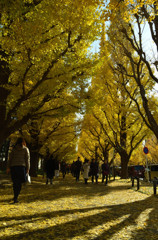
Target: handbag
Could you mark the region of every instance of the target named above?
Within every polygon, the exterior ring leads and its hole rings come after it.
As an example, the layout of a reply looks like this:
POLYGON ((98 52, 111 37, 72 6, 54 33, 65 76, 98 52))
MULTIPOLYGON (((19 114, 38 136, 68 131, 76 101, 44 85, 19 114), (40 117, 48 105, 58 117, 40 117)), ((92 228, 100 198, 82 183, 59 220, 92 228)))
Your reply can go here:
POLYGON ((29 174, 27 172, 26 177, 26 181, 27 183, 31 183, 31 178, 29 174))

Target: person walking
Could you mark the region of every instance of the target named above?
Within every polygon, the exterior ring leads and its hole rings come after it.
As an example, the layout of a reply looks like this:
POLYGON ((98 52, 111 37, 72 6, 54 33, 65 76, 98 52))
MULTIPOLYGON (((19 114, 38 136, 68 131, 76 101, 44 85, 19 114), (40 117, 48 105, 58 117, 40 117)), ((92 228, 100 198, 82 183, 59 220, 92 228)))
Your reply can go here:
POLYGON ((71 173, 73 177, 76 177, 76 171, 75 167, 76 169, 75 163, 77 162, 73 161, 72 165, 71 163, 71 167, 70 170, 71 168, 71 173))
POLYGON ((55 173, 55 168, 56 162, 55 164, 55 159, 52 158, 52 157, 48 157, 50 158, 46 159, 45 167, 46 173, 46 184, 48 184, 50 180, 50 184, 53 184, 53 180, 55 173))
POLYGON ((63 178, 65 178, 67 165, 64 159, 61 163, 61 170, 63 178))
POLYGON ((9 157, 7 165, 7 173, 11 172, 11 177, 13 184, 14 199, 13 197, 14 204, 18 202, 18 197, 21 191, 22 185, 22 183, 26 182, 26 175, 29 174, 30 164, 30 154, 29 150, 26 146, 26 143, 24 139, 22 138, 18 138, 16 143, 13 149, 9 155, 9 157))
POLYGON ((81 160, 80 162, 80 157, 78 157, 77 161, 75 163, 75 172, 76 176, 75 174, 76 178, 76 182, 78 182, 79 181, 80 173, 82 165, 81 160))
POLYGON ((85 161, 83 165, 83 175, 85 183, 86 184, 88 184, 89 171, 90 169, 89 160, 87 159, 85 159, 85 161))
POLYGON ((98 176, 99 170, 99 166, 98 162, 94 159, 92 159, 90 166, 90 173, 92 181, 93 184, 94 182, 94 177, 97 184, 98 182, 98 176))
POLYGON ((109 165, 107 160, 104 160, 102 166, 101 164, 102 174, 102 183, 104 183, 104 179, 106 178, 105 183, 106 186, 108 182, 109 169, 109 165))

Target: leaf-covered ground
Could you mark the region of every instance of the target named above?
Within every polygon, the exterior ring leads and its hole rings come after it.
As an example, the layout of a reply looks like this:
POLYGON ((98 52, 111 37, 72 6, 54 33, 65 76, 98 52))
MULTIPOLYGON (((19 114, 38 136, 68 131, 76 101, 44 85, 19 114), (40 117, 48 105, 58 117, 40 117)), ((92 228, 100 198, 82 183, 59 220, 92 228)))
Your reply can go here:
POLYGON ((19 200, 21 201, 16 204, 11 204, 12 194, 11 182, 0 188, 0 240, 10 240, 14 239, 21 240, 45 240, 49 239, 62 240, 91 240, 89 239, 102 240, 106 239, 115 240, 128 240, 132 239, 139 240, 158 240, 158 198, 151 193, 145 194, 131 189, 131 182, 119 180, 111 181, 107 187, 101 183, 97 184, 89 183, 86 187, 81 178, 81 182, 76 183, 74 178, 70 175, 66 175, 64 180, 60 177, 54 180, 54 185, 45 185, 45 179, 39 178, 33 180, 31 185, 27 185, 23 187, 19 200))

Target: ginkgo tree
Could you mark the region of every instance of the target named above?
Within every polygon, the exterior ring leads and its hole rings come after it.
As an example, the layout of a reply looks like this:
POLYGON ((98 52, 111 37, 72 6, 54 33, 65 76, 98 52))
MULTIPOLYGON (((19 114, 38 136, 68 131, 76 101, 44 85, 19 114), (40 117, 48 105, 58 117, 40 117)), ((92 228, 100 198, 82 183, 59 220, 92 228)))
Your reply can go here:
POLYGON ((154 136, 156 135, 151 135, 145 142, 145 146, 147 147, 149 151, 147 155, 145 154, 143 150, 144 148, 144 144, 140 145, 136 151, 135 151, 130 160, 130 164, 133 165, 137 165, 138 163, 143 165, 145 166, 148 162, 148 165, 153 164, 158 164, 158 158, 157 154, 158 148, 158 142, 156 137, 154 136))
POLYGON ((109 143, 108 139, 99 123, 98 122, 93 115, 94 108, 93 107, 93 111, 87 112, 84 117, 82 124, 81 132, 78 146, 78 150, 83 157, 91 160, 92 159, 96 159, 100 161, 103 160, 108 160, 109 156, 109 152, 111 148, 111 144, 109 143))
POLYGON ((63 159, 69 162, 70 160, 73 161, 74 156, 76 153, 76 144, 77 140, 76 127, 78 125, 78 121, 76 119, 76 115, 72 113, 67 116, 55 118, 51 117, 52 116, 33 119, 29 120, 20 130, 11 135, 12 141, 12 145, 16 139, 19 134, 25 138, 29 149, 31 158, 30 159, 30 176, 37 176, 39 159, 40 158, 44 159, 49 158, 55 159, 59 161, 63 159))
POLYGON ((48 104, 52 105, 50 107, 51 110, 54 107, 53 115, 51 111, 46 110, 44 115, 39 115, 35 118, 31 119, 19 130, 20 134, 26 139, 30 152, 31 158, 31 165, 30 174, 35 176, 37 174, 39 157, 40 156, 44 157, 42 158, 53 156, 53 158, 60 158, 60 160, 65 157, 68 152, 68 146, 69 148, 69 154, 70 156, 72 151, 74 154, 76 147, 76 142, 77 138, 76 127, 78 125, 78 121, 76 117, 76 108, 74 108, 75 102, 73 102, 72 96, 69 96, 69 101, 72 103, 68 102, 68 98, 64 99, 64 94, 62 97, 57 99, 57 102, 53 101, 48 104), (56 106, 56 111, 54 110, 56 106))
POLYGON ((76 131, 76 127, 78 124, 77 120, 75 115, 70 114, 70 115, 62 119, 58 120, 58 122, 55 127, 57 129, 53 129, 53 132, 48 132, 47 139, 43 144, 40 150, 40 153, 43 157, 45 161, 47 158, 51 158, 53 160, 60 162, 63 160, 67 163, 73 162, 73 161, 76 157, 77 152, 76 151, 76 146, 78 138, 76 131))
POLYGON ((128 65, 123 61, 123 57, 119 62, 114 63, 117 65, 117 71, 124 76, 125 79, 128 79, 128 85, 124 82, 123 86, 133 102, 137 107, 138 112, 147 126, 155 135, 158 139, 157 97, 155 95, 156 91, 155 90, 156 85, 158 82, 157 74, 158 68, 157 54, 158 46, 157 35, 158 37, 158 6, 157 2, 152 0, 134 1, 129 0, 121 1, 115 1, 111 0, 108 4, 108 7, 106 8, 105 19, 111 20, 111 24, 109 30, 110 34, 109 36, 111 40, 120 50, 119 50, 128 60, 128 65), (139 101, 137 96, 140 96, 139 101), (129 68, 131 69, 129 73, 129 68))
MULTIPOLYGON (((94 104, 91 110, 91 113, 98 122, 108 141, 120 156, 121 160, 121 164, 122 170, 121 177, 126 179, 128 175, 127 170, 128 165, 131 155, 142 141, 149 133, 148 129, 145 125, 138 112, 136 107, 131 100, 128 94, 124 88, 125 81, 124 76, 116 70, 118 61, 124 61, 128 66, 128 59, 122 55, 117 46, 112 45, 110 41, 106 41, 102 37, 101 48, 101 58, 102 64, 98 70, 98 74, 92 79, 92 84, 89 93, 94 104), (115 52, 113 51, 113 47, 115 47, 115 52)), ((130 79, 126 79, 127 86, 130 79)), ((131 70, 129 66, 128 70, 130 75, 131 70)), ((138 94, 138 102, 140 98, 138 94)))
POLYGON ((126 98, 126 102, 122 99, 116 97, 116 95, 114 95, 109 98, 105 100, 105 104, 100 107, 102 108, 92 113, 102 128, 110 144, 120 156, 121 162, 121 177, 126 179, 128 175, 127 170, 128 164, 131 156, 134 151, 142 141, 147 134, 147 129, 144 128, 143 122, 141 122, 138 114, 136 111, 136 109, 131 106, 130 107, 130 103, 126 98))
POLYGON ((84 86, 84 80, 90 76, 92 67, 95 62, 95 58, 86 51, 99 34, 100 29, 99 8, 102 1, 96 0, 81 1, 73 0, 61 0, 57 1, 53 0, 49 1, 45 0, 18 0, 14 1, 1 1, 0 6, 0 91, 0 114, 1 112, 0 125, 1 132, 0 139, 0 144, 15 131, 23 126, 30 118, 41 115, 44 107, 44 112, 51 111, 50 107, 47 103, 60 97, 65 89, 70 90, 74 90, 78 84, 84 86))

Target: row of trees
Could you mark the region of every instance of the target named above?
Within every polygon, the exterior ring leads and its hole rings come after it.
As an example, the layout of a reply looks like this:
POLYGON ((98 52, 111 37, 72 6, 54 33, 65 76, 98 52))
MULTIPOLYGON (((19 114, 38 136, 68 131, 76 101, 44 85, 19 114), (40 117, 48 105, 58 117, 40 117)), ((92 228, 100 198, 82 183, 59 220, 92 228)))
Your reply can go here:
POLYGON ((57 158, 73 159, 76 153, 76 144, 80 154, 84 157, 94 157, 107 158, 112 151, 111 163, 117 153, 121 157, 122 177, 127 177, 127 167, 131 158, 135 153, 143 139, 153 135, 158 139, 157 104, 157 98, 154 91, 154 87, 158 81, 157 74, 158 23, 157 13, 158 9, 157 2, 150 0, 137 1, 127 0, 121 1, 113 0, 109 1, 93 0, 81 1, 75 0, 50 0, 18 0, 14 1, 1 1, 0 6, 0 77, 1 81, 0 88, 0 127, 1 131, 0 138, 0 145, 12 134, 21 134, 26 138, 31 151, 32 167, 32 176, 36 172, 39 154, 46 157, 51 155, 57 158), (90 53, 90 45, 99 37, 101 38, 99 55, 90 53), (146 30, 151 37, 146 46, 146 30), (84 114, 83 120, 76 117, 76 113, 84 114), (150 46, 154 49, 152 57, 150 46))
POLYGON ((80 1, 76 0, 53 0, 49 1, 45 0, 18 0, 12 1, 0 1, 0 106, 0 146, 2 146, 4 140, 19 133, 25 137, 31 152, 31 168, 32 176, 36 174, 38 154, 53 156, 63 158, 67 158, 74 154, 76 150, 77 132, 78 125, 75 113, 81 111, 83 99, 87 96, 84 90, 87 86, 87 80, 93 73, 92 68, 97 62, 97 58, 89 52, 89 48, 94 40, 99 36, 100 26, 99 12, 101 1, 97 0, 80 1))
MULTIPOLYGON (((85 116, 82 132, 82 136, 80 140, 80 150, 84 156, 90 156, 95 154, 96 145, 98 147, 98 153, 101 159, 107 157, 111 147, 113 153, 118 153, 121 160, 122 174, 122 178, 127 178, 127 168, 129 161, 143 139, 147 138, 154 134, 158 140, 157 97, 155 94, 154 88, 158 80, 157 73, 158 21, 157 15, 158 7, 156 1, 109 1, 102 19, 110 21, 110 26, 105 29, 103 24, 102 38, 100 46, 100 54, 101 64, 95 77, 93 77, 90 93, 93 104, 91 106, 87 104, 87 113, 85 116), (146 31, 149 37, 146 46, 146 31), (150 48, 156 49, 153 52, 154 55, 151 54, 150 48)), ((111 158, 112 163, 115 154, 111 158)))

